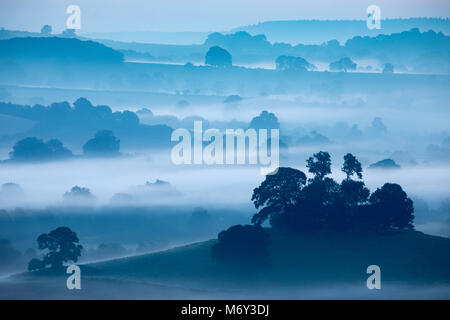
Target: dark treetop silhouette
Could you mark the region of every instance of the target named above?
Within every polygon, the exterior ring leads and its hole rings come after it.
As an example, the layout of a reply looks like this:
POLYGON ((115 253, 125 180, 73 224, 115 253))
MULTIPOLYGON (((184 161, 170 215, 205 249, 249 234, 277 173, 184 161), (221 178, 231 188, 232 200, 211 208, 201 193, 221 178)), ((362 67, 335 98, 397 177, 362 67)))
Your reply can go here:
POLYGON ((313 177, 308 179, 302 171, 292 168, 281 167, 275 174, 267 176, 260 186, 254 189, 252 199, 256 209, 261 209, 252 218, 253 226, 235 226, 219 233, 218 242, 212 249, 213 259, 219 262, 229 262, 233 260, 247 262, 262 262, 268 258, 269 236, 261 226, 267 219, 274 230, 281 233, 354 232, 397 232, 401 230, 413 230, 414 209, 412 201, 398 184, 387 183, 370 195, 369 189, 365 187, 364 182, 359 180, 352 180, 353 175, 362 180, 362 170, 361 163, 350 153, 345 155, 342 170, 347 176, 340 184, 326 176, 331 173, 331 158, 328 152, 320 151, 307 160, 307 166, 313 177))
POLYGON ((98 157, 107 156, 116 156, 120 155, 120 141, 114 135, 112 131, 108 130, 104 130, 96 133, 95 137, 86 142, 83 146, 83 151, 86 156, 94 156, 98 157))
POLYGON ((219 67, 228 67, 232 65, 232 57, 228 51, 218 46, 215 46, 210 48, 206 54, 205 59, 205 64, 206 64, 219 67))
POLYGON ((79 243, 79 240, 75 232, 67 227, 58 227, 57 229, 53 230, 47 234, 41 234, 37 239, 39 250, 48 250, 43 256, 43 260, 32 259, 29 264, 28 269, 31 271, 44 268, 48 266, 54 269, 60 268, 64 263, 70 261, 77 262, 81 254, 82 247, 79 243))
POLYGON ((259 225, 268 219, 273 227, 295 231, 303 231, 326 230, 332 231, 347 230, 368 230, 379 231, 409 229, 413 229, 413 203, 398 184, 387 183, 371 195, 369 190, 365 186, 363 181, 352 180, 353 174, 362 179, 362 168, 358 160, 351 154, 345 155, 342 170, 348 175, 340 184, 326 176, 331 173, 331 161, 329 153, 321 151, 315 154, 307 160, 307 167, 314 177, 306 182, 306 175, 301 171, 290 168, 280 168, 275 175, 267 176, 262 185, 254 190, 252 199, 256 208, 261 210, 253 216, 252 222, 259 225))

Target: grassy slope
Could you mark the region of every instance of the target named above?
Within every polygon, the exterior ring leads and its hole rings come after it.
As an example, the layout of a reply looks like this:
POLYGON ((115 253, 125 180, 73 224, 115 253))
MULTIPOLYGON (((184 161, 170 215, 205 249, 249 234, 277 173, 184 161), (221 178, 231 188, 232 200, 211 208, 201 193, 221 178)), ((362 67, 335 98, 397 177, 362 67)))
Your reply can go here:
POLYGON ((238 268, 225 270, 214 265, 211 259, 211 247, 215 241, 211 240, 156 253, 107 261, 83 266, 83 274, 87 275, 119 279, 139 279, 161 284, 183 286, 194 288, 239 288, 258 285, 282 285, 340 283, 365 283, 367 278, 366 267, 374 263, 381 267, 383 281, 394 283, 450 283, 450 239, 426 235, 418 232, 409 233, 376 235, 310 235, 288 236, 273 235, 271 251, 272 265, 258 271, 248 271, 238 268))

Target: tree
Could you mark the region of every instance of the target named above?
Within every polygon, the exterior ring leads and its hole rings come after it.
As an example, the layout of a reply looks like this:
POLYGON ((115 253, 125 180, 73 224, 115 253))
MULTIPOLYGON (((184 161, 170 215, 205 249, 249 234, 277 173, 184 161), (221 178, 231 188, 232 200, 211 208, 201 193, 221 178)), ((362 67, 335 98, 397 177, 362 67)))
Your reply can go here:
POLYGON ((300 191, 306 182, 306 176, 302 171, 292 168, 280 167, 275 175, 267 175, 265 179, 259 187, 255 188, 251 199, 253 202, 256 209, 262 208, 259 212, 252 217, 252 223, 259 225, 263 223, 268 218, 272 219, 274 215, 283 214, 286 208, 294 204, 296 199, 299 195, 300 191))
POLYGON ((365 187, 364 181, 355 181, 347 178, 342 181, 340 187, 340 193, 345 205, 352 208, 366 203, 369 197, 370 193, 369 189, 365 187))
POLYGON ((265 110, 261 112, 259 116, 253 118, 250 123, 249 128, 260 129, 278 129, 280 128, 280 124, 278 119, 275 114, 265 110))
POLYGON ((342 170, 346 175, 348 180, 349 179, 350 179, 353 174, 356 174, 359 179, 362 179, 362 167, 360 162, 351 153, 347 153, 344 157, 344 163, 342 169, 342 170))
POLYGON ((41 34, 46 35, 50 35, 52 32, 52 27, 49 25, 44 25, 41 29, 41 34))
POLYGON ((139 125, 139 117, 133 112, 126 110, 122 112, 122 116, 121 116, 123 124, 128 127, 134 127, 139 125))
POLYGON ((394 68, 393 64, 389 63, 385 64, 384 63, 382 73, 392 73, 394 72, 394 68))
POLYGON ((230 53, 226 50, 218 46, 212 46, 208 51, 205 56, 205 64, 220 67, 228 67, 232 65, 232 57, 230 53))
POLYGON ((40 270, 45 268, 45 265, 43 261, 39 259, 35 258, 34 258, 29 261, 27 269, 31 272, 40 270))
POLYGON ((269 251, 270 239, 267 231, 258 225, 235 225, 226 230, 219 233, 217 243, 212 246, 212 257, 215 262, 220 264, 246 266, 246 265, 255 266, 260 266, 269 261, 269 251))
POLYGON ((341 211, 336 211, 336 200, 339 196, 340 188, 339 184, 331 178, 325 177, 322 179, 317 178, 309 179, 308 184, 304 186, 294 206, 290 207, 284 218, 273 221, 273 226, 293 232, 300 232, 304 231, 309 232, 329 228, 330 222, 330 216, 341 211))
POLYGON ((46 142, 40 139, 33 137, 28 137, 17 142, 13 147, 13 151, 9 153, 11 160, 26 161, 35 161, 57 159, 66 158, 72 156, 72 152, 68 149, 64 147, 62 143, 58 139, 53 139, 46 142))
POLYGON ((120 155, 120 141, 114 135, 112 131, 108 130, 104 130, 96 133, 95 137, 86 142, 83 146, 83 151, 86 156, 95 156, 99 157, 108 156, 116 156, 120 155))
POLYGON ((73 104, 75 112, 83 114, 93 111, 93 107, 94 108, 92 104, 88 99, 81 97, 77 99, 73 104))
POLYGON ((331 158, 329 153, 328 152, 320 151, 311 157, 307 159, 307 169, 308 167, 310 173, 314 174, 316 179, 323 180, 325 176, 331 173, 331 158))
POLYGON ((330 63, 329 67, 330 71, 342 71, 346 72, 349 70, 356 70, 357 64, 353 62, 350 58, 346 57, 344 57, 337 61, 330 63))
POLYGON ((64 37, 74 37, 76 36, 75 29, 66 29, 60 34, 64 37))
POLYGON ((383 229, 388 229, 392 228, 399 229, 414 229, 412 222, 414 218, 413 212, 414 212, 413 202, 398 184, 386 183, 378 189, 370 196, 369 201, 371 208, 371 219, 373 226, 383 229))
POLYGON ((383 119, 379 117, 375 117, 372 121, 371 123, 371 127, 370 129, 376 134, 384 134, 387 132, 387 128, 383 122, 383 119))
POLYGON ((81 187, 77 186, 75 186, 68 192, 67 192, 63 195, 63 199, 66 204, 73 205, 90 205, 94 203, 96 199, 96 198, 91 192, 88 188, 81 187))
POLYGON ((64 263, 69 261, 76 262, 81 255, 82 245, 78 244, 79 240, 75 232, 67 227, 58 227, 57 229, 53 230, 47 234, 41 234, 37 239, 39 250, 48 250, 43 256, 42 264, 40 264, 32 259, 29 264, 29 269, 35 270, 44 268, 48 266, 55 269, 61 267, 64 263))
POLYGON ((302 72, 316 69, 316 66, 310 63, 306 60, 304 58, 291 56, 279 56, 276 60, 276 69, 282 71, 295 71, 302 72))

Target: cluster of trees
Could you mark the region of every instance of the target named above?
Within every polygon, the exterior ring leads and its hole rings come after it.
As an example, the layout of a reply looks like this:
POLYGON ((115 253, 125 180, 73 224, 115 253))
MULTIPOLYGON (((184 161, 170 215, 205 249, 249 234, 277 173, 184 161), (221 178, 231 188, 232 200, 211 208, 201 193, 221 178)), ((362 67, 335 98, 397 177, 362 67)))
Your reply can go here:
MULTIPOLYGON (((56 136, 61 139, 70 144, 81 144, 88 140, 92 135, 105 130, 111 131, 121 138, 122 143, 127 143, 132 146, 151 146, 166 147, 170 146, 170 136, 173 130, 169 127, 165 125, 147 125, 141 124, 138 116, 134 112, 126 110, 122 111, 113 111, 109 106, 103 105, 94 106, 90 101, 85 98, 79 98, 72 105, 67 102, 61 102, 53 103, 47 106, 37 104, 33 106, 21 105, 9 103, 0 103, 0 114, 12 116, 34 121, 35 125, 27 132, 27 136, 48 137, 56 136)), ((97 138, 105 140, 105 131, 97 138)))
POLYGON ((237 264, 252 265, 256 263, 267 263, 269 258, 269 252, 270 238, 267 232, 261 226, 241 225, 235 225, 226 230, 219 233, 217 243, 212 248, 212 256, 213 260, 221 264, 237 264))
POLYGON ((252 218, 252 225, 244 226, 235 226, 219 234, 218 242, 213 249, 213 258, 220 262, 227 261, 232 262, 240 258, 244 262, 258 261, 263 254, 267 259, 268 245, 266 230, 261 227, 267 220, 273 229, 283 233, 316 232, 380 232, 406 230, 413 230, 414 209, 413 202, 402 189, 400 185, 386 182, 382 187, 371 193, 362 180, 362 165, 350 152, 344 156, 344 163, 341 170, 347 175, 340 184, 328 176, 331 172, 331 158, 329 153, 321 151, 307 159, 307 167, 313 177, 308 179, 305 173, 294 168, 282 167, 274 174, 267 176, 260 186, 254 189, 252 198, 255 208, 260 210, 252 218), (232 256, 232 252, 240 252, 241 249, 246 252, 242 257, 232 256))
POLYGON ((230 34, 211 33, 203 45, 207 48, 218 46, 230 52, 237 61, 265 61, 274 59, 280 56, 288 56, 293 57, 301 55, 305 59, 317 61, 336 61, 334 66, 339 67, 338 60, 343 57, 366 58, 373 58, 386 63, 385 72, 390 74, 392 63, 411 65, 413 70, 430 70, 439 71, 438 66, 447 70, 449 66, 445 58, 448 54, 448 45, 450 41, 450 37, 440 32, 429 31, 421 33, 417 27, 411 30, 387 35, 382 34, 375 37, 367 37, 356 36, 348 40, 342 45, 336 40, 331 40, 318 45, 304 44, 300 43, 294 46, 290 44, 277 42, 271 44, 263 34, 253 36, 246 32, 242 31, 230 34), (428 58, 433 53, 433 62, 428 58))
MULTIPOLYGON (((11 161, 46 161, 66 159, 74 156, 71 150, 65 147, 61 141, 57 139, 52 139, 45 142, 41 139, 34 137, 27 137, 27 138, 20 140, 13 146, 13 150, 9 153, 11 161)), ((87 141, 83 146, 83 152, 85 156, 92 157, 114 157, 120 155, 120 140, 115 137, 112 131, 108 130, 103 130, 96 133, 94 138, 87 141)))
POLYGON ((22 118, 38 122, 39 128, 43 127, 58 128, 62 126, 66 127, 75 127, 86 130, 95 129, 101 126, 110 129, 124 127, 128 130, 132 129, 131 127, 139 125, 139 117, 133 112, 126 110, 122 112, 118 111, 113 112, 109 106, 103 105, 94 106, 87 98, 79 97, 73 104, 73 108, 68 101, 51 103, 48 107, 37 104, 33 106, 13 104, 11 103, 0 103, 0 113, 6 115, 22 118))
POLYGON ((66 158, 73 156, 72 152, 70 150, 63 146, 62 142, 57 139, 52 139, 45 142, 41 139, 33 137, 29 137, 19 141, 13 146, 13 150, 9 154, 11 160, 18 161, 25 161, 48 160, 54 160, 66 158))
POLYGON ((256 208, 261 210, 251 218, 253 223, 259 225, 268 220, 274 228, 285 229, 293 231, 314 231, 318 230, 341 231, 355 230, 364 231, 370 230, 377 231, 413 229, 413 203, 398 184, 386 183, 371 194, 362 180, 362 170, 361 163, 350 153, 345 155, 342 170, 347 176, 340 184, 328 176, 331 172, 331 158, 328 152, 321 151, 315 154, 307 160, 307 168, 315 177, 308 179, 302 171, 291 168, 280 168, 276 174, 267 176, 261 185, 253 191, 252 200, 256 208), (354 175, 358 179, 353 179, 354 175))

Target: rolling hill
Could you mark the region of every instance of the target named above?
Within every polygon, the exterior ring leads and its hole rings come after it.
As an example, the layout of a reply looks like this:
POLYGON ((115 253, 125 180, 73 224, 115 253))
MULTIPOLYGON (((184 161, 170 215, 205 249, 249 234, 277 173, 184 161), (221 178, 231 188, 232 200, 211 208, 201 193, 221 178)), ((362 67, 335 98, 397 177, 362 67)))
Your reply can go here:
POLYGON ((272 233, 271 255, 272 261, 270 265, 257 268, 248 268, 244 266, 226 267, 216 265, 211 259, 211 247, 216 240, 201 242, 153 253, 81 265, 82 275, 85 291, 75 292, 70 295, 65 287, 65 270, 55 273, 49 270, 33 273, 27 273, 14 276, 11 281, 0 281, 0 287, 12 288, 15 297, 32 297, 33 287, 39 286, 43 295, 37 298, 53 297, 72 298, 119 298, 124 299, 146 298, 150 299, 169 298, 185 299, 208 298, 263 298, 270 299, 325 298, 329 299, 358 298, 368 299, 377 298, 450 298, 450 239, 432 236, 417 232, 404 232, 387 234, 323 234, 281 235, 272 233), (367 267, 373 264, 380 266, 382 290, 370 290, 366 289, 367 267))

